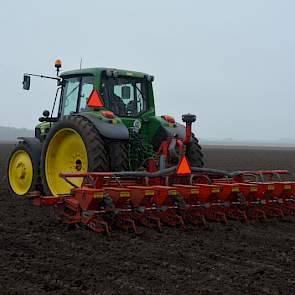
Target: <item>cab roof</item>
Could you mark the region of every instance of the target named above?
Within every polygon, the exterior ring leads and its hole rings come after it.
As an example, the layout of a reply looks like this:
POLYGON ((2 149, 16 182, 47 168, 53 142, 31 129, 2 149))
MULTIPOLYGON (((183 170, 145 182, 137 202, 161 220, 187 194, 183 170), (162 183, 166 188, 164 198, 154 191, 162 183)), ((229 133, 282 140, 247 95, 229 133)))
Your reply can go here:
POLYGON ((128 76, 140 78, 144 78, 145 75, 147 75, 146 73, 134 71, 120 69, 112 68, 100 67, 97 67, 93 68, 87 68, 74 70, 62 72, 60 75, 61 77, 75 75, 83 74, 87 74, 96 76, 101 75, 101 73, 108 70, 117 71, 120 77, 121 76, 128 76))

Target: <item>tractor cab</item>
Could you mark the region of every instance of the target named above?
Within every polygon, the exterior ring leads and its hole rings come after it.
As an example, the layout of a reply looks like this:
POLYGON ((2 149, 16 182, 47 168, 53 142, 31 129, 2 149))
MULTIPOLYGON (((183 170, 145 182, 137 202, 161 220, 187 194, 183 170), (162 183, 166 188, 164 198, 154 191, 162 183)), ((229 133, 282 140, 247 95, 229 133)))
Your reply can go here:
POLYGON ((59 117, 82 112, 96 111, 100 108, 106 109, 113 112, 116 116, 121 117, 135 118, 140 116, 150 110, 154 111, 153 95, 151 83, 154 77, 142 73, 134 72, 129 72, 122 70, 113 70, 102 68, 95 68, 66 72, 61 74, 62 82, 62 87, 60 103, 58 114, 59 117), (90 95, 93 94, 94 89, 99 97, 100 103, 97 107, 89 104, 90 95))

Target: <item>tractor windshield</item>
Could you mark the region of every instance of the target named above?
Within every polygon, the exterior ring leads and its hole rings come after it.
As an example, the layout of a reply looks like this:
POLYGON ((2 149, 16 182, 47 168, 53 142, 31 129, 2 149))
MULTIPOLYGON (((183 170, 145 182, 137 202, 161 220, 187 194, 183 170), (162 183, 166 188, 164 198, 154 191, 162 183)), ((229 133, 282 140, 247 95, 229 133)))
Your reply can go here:
POLYGON ((116 115, 121 116, 136 117, 147 110, 148 90, 148 84, 147 80, 143 78, 127 77, 103 77, 102 84, 101 95, 104 101, 106 107, 115 113, 116 115))

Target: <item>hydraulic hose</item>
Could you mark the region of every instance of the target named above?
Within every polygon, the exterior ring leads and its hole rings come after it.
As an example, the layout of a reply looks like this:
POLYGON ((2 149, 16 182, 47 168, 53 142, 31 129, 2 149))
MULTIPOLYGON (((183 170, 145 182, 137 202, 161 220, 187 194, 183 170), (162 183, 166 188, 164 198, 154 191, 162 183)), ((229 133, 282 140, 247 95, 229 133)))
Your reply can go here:
MULTIPOLYGON (((123 177, 145 177, 154 178, 156 177, 165 176, 173 173, 176 172, 178 166, 171 166, 173 167, 166 168, 155 172, 137 171, 116 172, 115 171, 114 176, 123 177)), ((230 173, 226 171, 217 169, 205 168, 195 167, 191 167, 192 172, 198 173, 211 174, 219 174, 217 175, 232 177, 232 176, 237 175, 236 172, 230 173)))
POLYGON ((123 177, 148 177, 153 178, 167 175, 172 173, 176 171, 177 167, 178 166, 171 166, 173 167, 166 168, 155 172, 137 171, 116 172, 113 173, 114 176, 123 177))

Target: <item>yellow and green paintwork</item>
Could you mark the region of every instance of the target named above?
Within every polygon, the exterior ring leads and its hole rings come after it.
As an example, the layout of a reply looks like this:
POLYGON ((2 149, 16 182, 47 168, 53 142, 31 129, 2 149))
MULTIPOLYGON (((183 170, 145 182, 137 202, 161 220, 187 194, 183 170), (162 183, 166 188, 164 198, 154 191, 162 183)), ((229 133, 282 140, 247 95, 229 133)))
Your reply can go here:
MULTIPOLYGON (((123 123, 130 130, 133 126, 134 122, 136 119, 141 121, 141 126, 139 134, 143 142, 144 146, 150 149, 152 141, 161 125, 163 127, 164 127, 170 130, 172 135, 174 130, 181 125, 178 123, 172 124, 167 122, 160 116, 156 116, 155 109, 154 96, 152 84, 150 81, 148 84, 148 99, 147 104, 148 108, 145 113, 141 114, 137 117, 118 117, 111 121, 105 118, 102 114, 103 111, 108 110, 105 108, 100 108, 99 110, 87 111, 86 112, 97 117, 101 120, 110 124, 118 124, 123 123)), ((109 68, 86 68, 88 69, 75 70, 64 72, 60 76, 64 78, 81 75, 81 76, 86 75, 87 76, 92 75, 94 78, 94 89, 100 92, 102 85, 102 74, 109 68)), ((119 76, 128 77, 144 78, 147 74, 145 73, 127 70, 115 69, 118 73, 119 76)), ((41 135, 46 135, 51 127, 53 125, 47 122, 43 122, 36 126, 41 135)))

